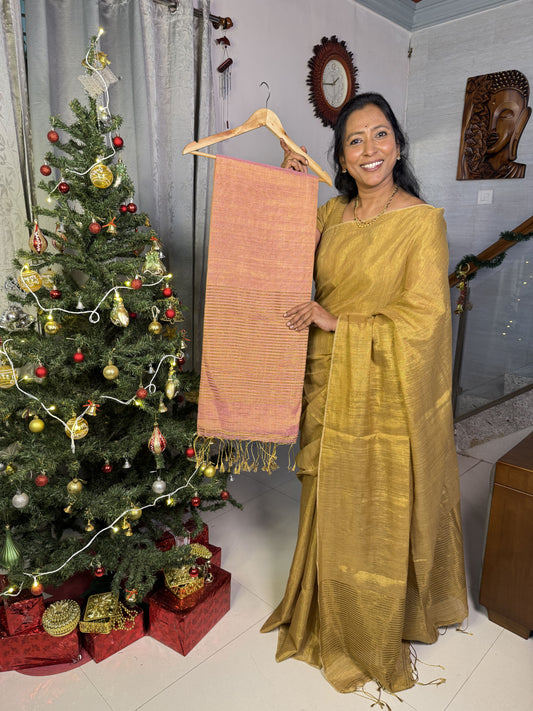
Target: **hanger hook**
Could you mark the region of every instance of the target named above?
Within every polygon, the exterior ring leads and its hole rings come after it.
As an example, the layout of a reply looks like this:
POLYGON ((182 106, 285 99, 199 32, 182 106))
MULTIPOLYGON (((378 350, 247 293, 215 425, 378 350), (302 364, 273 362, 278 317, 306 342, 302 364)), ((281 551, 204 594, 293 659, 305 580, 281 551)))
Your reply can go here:
POLYGON ((262 81, 259 86, 263 86, 263 85, 267 87, 268 93, 265 104, 265 108, 268 108, 268 102, 270 98, 271 94, 270 92, 270 88, 268 83, 264 81, 262 81))

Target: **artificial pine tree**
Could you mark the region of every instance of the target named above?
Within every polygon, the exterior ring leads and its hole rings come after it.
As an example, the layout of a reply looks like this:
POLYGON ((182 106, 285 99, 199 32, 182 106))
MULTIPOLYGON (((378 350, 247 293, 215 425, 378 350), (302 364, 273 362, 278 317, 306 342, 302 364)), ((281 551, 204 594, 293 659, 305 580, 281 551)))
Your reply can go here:
POLYGON ((235 503, 226 490, 227 474, 194 457, 195 407, 187 393, 196 388, 195 375, 182 371, 188 337, 180 327, 181 305, 162 261, 161 245, 146 216, 133 203, 134 187, 119 153, 124 143, 117 132, 123 120, 109 111, 108 88, 115 79, 94 36, 86 56, 83 82, 88 94, 86 106, 74 99, 70 104, 75 120, 71 125, 54 116, 48 138, 52 145, 40 172, 49 178, 38 185, 48 194, 49 208, 34 206, 28 250, 21 250, 14 261, 16 273, 8 287, 11 305, 1 318, 0 384, 0 518, 7 526, 0 534, 0 568, 7 569, 12 588, 31 587, 37 595, 45 585, 57 584, 78 571, 93 569, 95 576, 108 575, 111 589, 127 588, 130 600, 140 599, 152 586, 158 570, 194 564, 189 545, 162 552, 155 544, 167 527, 176 535, 188 535, 183 521, 192 518, 198 531, 202 525, 199 510, 235 503))

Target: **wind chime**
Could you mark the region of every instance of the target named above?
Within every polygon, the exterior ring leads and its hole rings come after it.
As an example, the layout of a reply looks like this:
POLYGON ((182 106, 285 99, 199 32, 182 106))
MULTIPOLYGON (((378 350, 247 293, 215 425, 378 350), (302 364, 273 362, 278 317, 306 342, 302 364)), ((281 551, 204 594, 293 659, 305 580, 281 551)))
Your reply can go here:
POLYGON ((215 40, 216 44, 222 47, 223 55, 223 61, 218 65, 217 70, 219 73, 219 93, 221 101, 223 126, 229 130, 229 95, 231 88, 231 67, 233 63, 233 59, 229 55, 228 48, 231 44, 229 39, 225 35, 215 40))

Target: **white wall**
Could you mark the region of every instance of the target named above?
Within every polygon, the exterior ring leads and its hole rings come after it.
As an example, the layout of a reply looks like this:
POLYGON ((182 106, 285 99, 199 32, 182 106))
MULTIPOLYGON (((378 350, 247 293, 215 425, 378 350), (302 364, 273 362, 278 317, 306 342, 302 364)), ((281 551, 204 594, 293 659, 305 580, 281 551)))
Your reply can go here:
POLYGON ((533 56, 531 34, 533 23, 533 0, 520 0, 505 6, 415 32, 412 37, 413 52, 410 65, 407 126, 411 142, 411 156, 427 200, 434 204, 445 207, 452 268, 465 254, 478 253, 495 241, 502 231, 513 229, 533 214, 533 118, 526 126, 519 145, 517 161, 528 164, 525 179, 457 181, 456 175, 466 83, 468 77, 517 68, 528 77, 533 94, 533 56), (492 205, 476 205, 479 189, 493 189, 494 201, 492 205))
MULTIPOLYGON (((226 34, 231 43, 229 52, 234 61, 232 68, 232 87, 229 106, 230 127, 234 128, 244 122, 256 109, 264 106, 267 93, 260 83, 265 80, 270 86, 271 96, 268 107, 277 113, 288 135, 300 145, 305 145, 313 158, 334 177, 327 155, 333 131, 323 126, 308 99, 308 61, 313 55, 313 47, 321 42, 322 37, 335 35, 346 42, 348 49, 353 53, 358 73, 359 91, 378 91, 388 99, 400 118, 404 119, 407 90, 409 32, 350 0, 212 0, 211 10, 213 14, 231 17, 235 24, 226 34)), ((219 144, 216 149, 223 154, 278 166, 283 155, 276 138, 267 129, 263 128, 219 144)), ((334 195, 335 191, 321 183, 319 204, 334 195)), ((215 66, 221 62, 222 52, 215 46, 213 50, 215 66)), ((213 39, 223 34, 214 30, 213 39)), ((217 131, 225 129, 219 121, 217 131)))

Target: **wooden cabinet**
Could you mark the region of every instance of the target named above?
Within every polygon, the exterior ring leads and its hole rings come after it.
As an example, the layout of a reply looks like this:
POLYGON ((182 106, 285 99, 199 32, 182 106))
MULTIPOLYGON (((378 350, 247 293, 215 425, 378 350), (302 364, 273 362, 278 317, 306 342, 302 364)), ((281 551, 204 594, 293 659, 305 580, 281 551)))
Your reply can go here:
POLYGON ((502 457, 496 464, 494 485, 480 592, 480 602, 487 608, 489 619, 499 625, 527 639, 533 627, 533 432, 528 437, 502 457))

